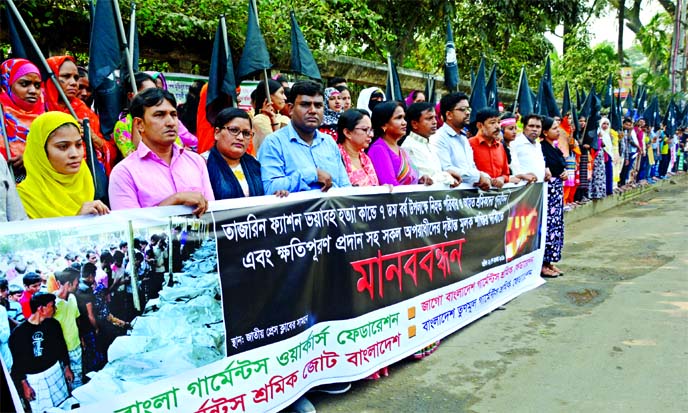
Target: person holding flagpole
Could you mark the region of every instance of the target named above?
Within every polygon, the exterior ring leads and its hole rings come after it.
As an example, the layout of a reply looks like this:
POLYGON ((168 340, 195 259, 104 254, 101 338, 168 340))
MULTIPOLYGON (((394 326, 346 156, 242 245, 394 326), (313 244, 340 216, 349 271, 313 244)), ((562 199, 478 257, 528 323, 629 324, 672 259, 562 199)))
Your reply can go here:
MULTIPOLYGON (((71 56, 54 56, 47 59, 47 62, 50 68, 57 76, 60 85, 76 114, 80 123, 85 118, 89 119, 92 140, 96 150, 98 159, 103 165, 108 176, 116 161, 116 149, 114 142, 103 139, 100 127, 99 117, 78 98, 78 83, 79 77, 78 70, 75 59, 71 56)), ((55 85, 51 81, 46 81, 44 87, 44 94, 46 111, 57 111, 69 113, 67 105, 61 99, 55 85)))

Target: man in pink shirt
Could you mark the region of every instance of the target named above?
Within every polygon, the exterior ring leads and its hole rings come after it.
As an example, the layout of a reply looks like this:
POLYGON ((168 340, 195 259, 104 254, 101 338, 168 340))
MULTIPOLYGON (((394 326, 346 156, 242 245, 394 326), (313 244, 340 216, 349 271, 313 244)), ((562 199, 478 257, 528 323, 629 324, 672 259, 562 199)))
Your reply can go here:
POLYGON ((205 212, 209 201, 214 199, 204 159, 200 155, 184 149, 175 144, 177 136, 177 120, 176 101, 173 95, 166 90, 154 88, 146 90, 135 96, 131 103, 130 109, 133 119, 133 127, 141 134, 141 140, 136 151, 115 166, 110 176, 109 195, 112 210, 173 205, 185 205, 194 207, 193 214, 199 216, 205 212))

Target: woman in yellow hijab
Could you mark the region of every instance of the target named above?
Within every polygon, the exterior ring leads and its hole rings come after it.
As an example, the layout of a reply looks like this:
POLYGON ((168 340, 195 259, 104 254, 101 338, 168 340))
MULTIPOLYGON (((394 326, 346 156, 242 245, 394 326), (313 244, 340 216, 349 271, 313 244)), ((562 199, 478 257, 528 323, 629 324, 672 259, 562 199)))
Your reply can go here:
POLYGON ((27 174, 26 179, 16 187, 28 215, 31 219, 40 218, 95 214, 100 215, 109 213, 108 207, 100 201, 94 201, 94 186, 92 178, 84 159, 84 150, 79 125, 71 115, 60 112, 47 112, 34 119, 28 135, 24 156, 24 163, 27 174))

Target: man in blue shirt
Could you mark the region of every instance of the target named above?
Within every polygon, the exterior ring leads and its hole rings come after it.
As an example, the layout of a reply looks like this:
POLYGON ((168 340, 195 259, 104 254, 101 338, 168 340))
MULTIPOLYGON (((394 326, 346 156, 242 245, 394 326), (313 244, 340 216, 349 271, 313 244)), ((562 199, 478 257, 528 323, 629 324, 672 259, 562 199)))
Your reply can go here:
POLYGON ((312 81, 299 81, 294 84, 290 92, 290 99, 293 103, 291 109, 291 124, 267 136, 259 149, 258 158, 261 165, 262 180, 265 192, 271 194, 278 190, 285 190, 292 192, 315 190, 327 191, 330 187, 343 187, 351 186, 337 146, 331 137, 318 131, 318 127, 322 124, 324 109, 324 96, 320 85, 312 81))

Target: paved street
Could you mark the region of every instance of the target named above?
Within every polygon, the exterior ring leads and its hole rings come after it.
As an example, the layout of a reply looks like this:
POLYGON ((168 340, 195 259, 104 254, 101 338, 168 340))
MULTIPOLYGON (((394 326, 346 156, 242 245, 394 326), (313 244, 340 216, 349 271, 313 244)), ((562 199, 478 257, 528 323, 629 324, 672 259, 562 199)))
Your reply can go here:
POLYGON ((340 396, 309 395, 319 413, 348 412, 375 413, 396 412, 688 412, 688 179, 683 177, 657 191, 651 191, 625 205, 567 227, 564 258, 560 266, 565 274, 507 304, 507 311, 497 311, 445 339, 436 353, 422 361, 403 361, 389 367, 390 376, 377 381, 355 382, 352 391, 340 396))

